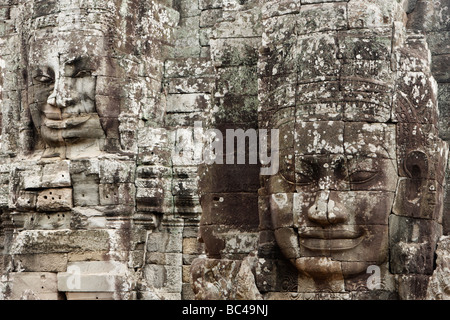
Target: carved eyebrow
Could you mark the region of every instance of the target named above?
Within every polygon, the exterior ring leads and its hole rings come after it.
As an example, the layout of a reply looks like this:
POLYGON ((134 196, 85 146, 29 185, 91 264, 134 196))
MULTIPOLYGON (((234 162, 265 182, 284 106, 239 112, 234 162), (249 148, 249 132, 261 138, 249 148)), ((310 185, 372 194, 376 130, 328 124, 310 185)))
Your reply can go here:
POLYGON ((72 67, 73 69, 71 73, 75 74, 81 70, 85 70, 92 71, 93 67, 91 61, 89 57, 78 57, 70 59, 69 59, 64 62, 64 70, 66 70, 66 67, 72 67))
POLYGON ((54 77, 55 74, 53 68, 52 68, 48 66, 43 66, 45 67, 40 66, 33 69, 33 74, 37 75, 41 75, 45 74, 54 77))
POLYGON ((354 158, 348 159, 347 165, 348 169, 348 174, 350 175, 356 172, 363 171, 367 171, 374 172, 379 170, 380 166, 380 164, 378 158, 366 157, 358 157, 354 158))
POLYGON ((64 62, 64 65, 79 66, 81 64, 86 64, 89 60, 89 58, 87 57, 77 57, 69 59, 64 62))
MULTIPOLYGON (((37 79, 37 78, 42 77, 51 78, 52 80, 52 82, 55 78, 55 73, 53 69, 50 67, 47 66, 43 67, 38 67, 32 70, 32 79, 36 80, 40 82, 49 82, 47 81, 42 81, 37 79)), ((48 79, 49 81, 51 80, 49 79, 48 79)))

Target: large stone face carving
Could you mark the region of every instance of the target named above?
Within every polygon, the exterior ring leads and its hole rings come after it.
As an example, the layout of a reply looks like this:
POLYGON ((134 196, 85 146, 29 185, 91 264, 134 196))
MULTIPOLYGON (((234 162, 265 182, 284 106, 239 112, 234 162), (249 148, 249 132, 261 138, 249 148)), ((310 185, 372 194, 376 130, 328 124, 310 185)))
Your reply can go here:
MULTIPOLYGON (((430 56, 425 37, 405 28, 407 19, 403 4, 385 1, 360 1, 301 4, 295 1, 270 1, 261 7, 263 30, 258 66, 259 128, 278 129, 281 137, 279 147, 271 150, 280 156, 280 168, 276 175, 262 177, 263 186, 259 191, 260 231, 258 254, 261 259, 253 264, 255 281, 261 293, 268 298, 289 298, 283 292, 297 293, 299 298, 326 298, 361 299, 378 297, 407 299, 424 298, 428 277, 433 271, 433 255, 441 233, 444 175, 449 147, 439 138, 437 128, 437 87, 430 70, 430 56), (283 263, 277 250, 295 269, 283 263)), ((194 279, 203 279, 197 266, 193 271, 194 279)), ((213 251, 228 245, 210 242, 213 251)))
MULTIPOLYGON (((279 148, 281 168, 279 174, 266 179, 265 192, 266 201, 272 220, 275 239, 284 256, 292 262, 301 274, 316 281, 316 287, 305 289, 319 292, 323 290, 317 281, 335 283, 340 280, 348 286, 354 276, 363 274, 373 266, 381 266, 389 261, 389 271, 394 274, 430 274, 433 262, 431 256, 440 233, 441 209, 436 199, 442 196, 443 172, 447 158, 447 147, 437 136, 435 131, 437 110, 436 99, 436 85, 430 71, 426 45, 422 37, 405 32, 403 9, 396 3, 379 1, 370 8, 378 8, 383 20, 368 20, 364 14, 356 18, 357 11, 365 7, 365 1, 351 1, 348 6, 338 3, 301 6, 297 12, 280 16, 276 10, 268 9, 267 30, 262 82, 268 87, 272 81, 292 79, 292 71, 297 73, 296 97, 287 105, 268 104, 263 107, 262 125, 279 129, 284 139, 279 148), (294 17, 311 17, 320 10, 333 10, 336 21, 316 17, 311 29, 294 22, 294 17), (416 236, 412 236, 404 229, 409 224, 423 224, 421 220, 396 221, 401 216, 427 218, 427 226, 417 226, 416 236), (358 26, 347 31, 346 14, 350 25, 358 26), (288 33, 297 36, 286 41, 284 35, 288 33), (413 263, 420 263, 421 267, 414 270, 413 263)), ((342 286, 329 284, 324 287, 337 292, 346 292, 342 286)), ((287 101, 287 94, 282 92, 282 101, 287 101)))
POLYGON ((397 184, 397 165, 395 159, 395 125, 372 123, 333 121, 297 122, 295 120, 284 123, 280 127, 282 137, 291 135, 292 139, 287 139, 280 146, 281 163, 279 173, 267 179, 266 191, 276 239, 284 255, 294 263, 299 270, 311 275, 326 276, 321 272, 336 272, 346 275, 356 274, 366 270, 369 265, 380 264, 386 260, 388 249, 388 219, 391 209, 397 184), (330 269, 321 270, 315 265, 314 260, 323 260, 317 257, 330 257, 330 269))
MULTIPOLYGON (((276 240, 286 258, 292 261, 299 271, 315 278, 322 278, 336 274, 341 277, 365 272, 370 265, 379 265, 387 260, 389 243, 388 232, 388 221, 397 185, 396 136, 396 124, 385 124, 391 117, 391 104, 396 76, 391 67, 393 38, 390 26, 396 17, 391 17, 384 30, 370 28, 346 31, 341 19, 327 23, 325 32, 321 28, 322 19, 318 18, 317 30, 311 30, 294 24, 288 32, 299 35, 288 48, 279 40, 277 24, 271 25, 273 32, 267 36, 274 40, 267 43, 267 76, 262 81, 271 82, 273 70, 291 70, 297 73, 297 98, 294 104, 285 108, 274 106, 270 113, 283 112, 284 118, 269 119, 269 125, 278 128, 285 139, 280 146, 281 167, 279 174, 269 178, 266 186, 276 240), (281 55, 276 46, 283 46, 288 60, 274 61, 281 55), (307 35, 313 31, 318 32, 312 36, 307 35)), ((327 4, 300 8, 299 15, 308 17, 313 13, 324 8, 346 14, 347 7, 340 4, 327 4)))

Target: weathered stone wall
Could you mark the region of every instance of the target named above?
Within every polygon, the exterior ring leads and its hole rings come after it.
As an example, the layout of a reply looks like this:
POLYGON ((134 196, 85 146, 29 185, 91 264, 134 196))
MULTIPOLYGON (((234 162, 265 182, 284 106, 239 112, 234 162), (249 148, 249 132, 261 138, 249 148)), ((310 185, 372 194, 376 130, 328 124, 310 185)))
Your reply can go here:
POLYGON ((192 239, 196 239, 196 223, 199 213, 192 202, 183 200, 185 189, 189 200, 195 196, 188 192, 193 180, 185 180, 186 167, 172 163, 171 154, 175 141, 169 115, 175 103, 164 84, 171 74, 165 63, 173 55, 174 44, 180 37, 180 13, 165 1, 17 1, 1 4, 4 16, 2 39, 2 115, 3 119, 2 144, 2 297, 6 299, 33 298, 114 299, 181 299, 183 266, 189 264, 190 254, 198 255, 201 250, 192 239))
MULTIPOLYGON (((154 0, 150 1, 132 0, 0 0, 0 101, 1 105, 0 210, 0 299, 430 299, 448 297, 448 238, 450 227, 449 190, 444 199, 444 176, 448 148, 438 136, 448 143, 449 95, 448 62, 449 1, 317 0, 154 0), (368 225, 370 240, 353 256, 347 253, 313 254, 324 258, 312 267, 322 276, 319 282, 303 276, 309 260, 300 259, 292 235, 303 227, 276 215, 285 211, 295 214, 313 198, 311 186, 302 187, 301 162, 290 157, 290 149, 300 150, 301 159, 321 154, 369 155, 362 166, 367 172, 385 168, 372 185, 348 186, 345 197, 339 195, 343 184, 327 181, 328 199, 364 217, 353 217, 350 225, 368 225), (212 129, 223 136, 222 146, 228 145, 227 130, 280 129, 280 171, 298 168, 292 176, 299 182, 290 196, 281 179, 260 176, 261 163, 249 163, 254 146, 247 144, 245 164, 237 164, 238 146, 223 150, 223 161, 204 162, 205 130, 212 129), (366 272, 366 264, 378 266, 383 287, 367 288, 372 273, 366 272), (359 262, 364 268, 354 279, 341 270, 354 268, 350 262, 359 262), (373 253, 380 246, 391 255, 380 263, 373 253), (289 208, 280 207, 285 193, 292 202, 289 208), (307 137, 323 135, 313 146, 307 137)), ((317 221, 305 223, 308 228, 317 227, 317 221)), ((301 246, 301 258, 311 253, 301 246)))

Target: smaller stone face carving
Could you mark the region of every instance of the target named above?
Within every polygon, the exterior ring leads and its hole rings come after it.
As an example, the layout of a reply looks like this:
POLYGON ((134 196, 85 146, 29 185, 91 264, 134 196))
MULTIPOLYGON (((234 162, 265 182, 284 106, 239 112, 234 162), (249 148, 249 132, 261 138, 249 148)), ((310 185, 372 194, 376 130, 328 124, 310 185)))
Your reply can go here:
MULTIPOLYGON (((95 105, 96 87, 96 77, 95 73, 98 66, 96 56, 91 53, 96 51, 94 47, 101 47, 100 43, 92 43, 93 38, 73 33, 67 33, 67 41, 47 34, 37 30, 30 44, 29 59, 29 78, 30 83, 28 100, 33 123, 46 146, 44 157, 51 157, 56 156, 65 157, 64 151, 66 146, 83 144, 85 149, 95 149, 99 152, 98 140, 105 137, 95 105), (76 44, 71 40, 77 39, 76 44)), ((95 40, 104 40, 100 37, 95 37, 95 40)))

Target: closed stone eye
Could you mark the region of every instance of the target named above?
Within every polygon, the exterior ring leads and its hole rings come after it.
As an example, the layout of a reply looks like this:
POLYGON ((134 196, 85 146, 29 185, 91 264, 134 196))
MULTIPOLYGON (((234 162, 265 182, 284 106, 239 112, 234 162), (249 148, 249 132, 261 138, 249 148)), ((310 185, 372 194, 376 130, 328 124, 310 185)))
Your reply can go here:
POLYGON ((314 183, 314 179, 311 175, 304 173, 296 172, 295 175, 295 183, 298 185, 307 185, 312 183, 313 181, 314 183))
POLYGON ((294 185, 299 185, 304 186, 312 184, 315 180, 313 179, 315 178, 310 175, 305 173, 295 172, 296 173, 290 172, 281 172, 280 174, 283 179, 290 184, 294 185))
POLYGON ((378 174, 378 171, 357 171, 350 174, 349 178, 351 183, 356 183, 354 184, 362 183, 366 183, 370 181, 375 178, 378 174))
POLYGON ((33 79, 38 82, 42 83, 47 84, 53 83, 53 78, 49 76, 45 75, 42 74, 42 75, 35 76, 33 79))
POLYGON ((81 70, 77 72, 71 77, 77 78, 81 78, 84 77, 91 76, 91 71, 87 70, 81 70))
POLYGON ((280 171, 279 175, 283 178, 283 180, 290 184, 295 184, 295 176, 294 176, 292 171, 286 170, 282 170, 284 171, 280 171))

